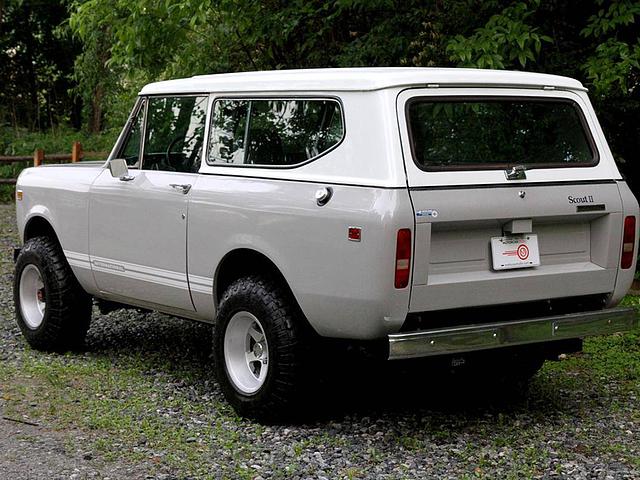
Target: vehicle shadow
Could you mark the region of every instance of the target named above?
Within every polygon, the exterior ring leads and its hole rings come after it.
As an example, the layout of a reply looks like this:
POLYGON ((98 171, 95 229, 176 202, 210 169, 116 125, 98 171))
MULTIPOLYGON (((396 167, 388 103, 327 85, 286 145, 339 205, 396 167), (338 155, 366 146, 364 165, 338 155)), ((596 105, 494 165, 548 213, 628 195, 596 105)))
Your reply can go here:
MULTIPOLYGON (((348 418, 368 417, 392 419, 409 415, 414 418, 442 415, 464 416, 468 421, 488 415, 506 415, 526 412, 530 416, 544 418, 546 422, 565 415, 581 416, 580 397, 583 393, 578 386, 568 390, 561 380, 556 383, 534 378, 531 388, 492 381, 496 371, 472 376, 426 362, 416 362, 349 359, 327 353, 327 361, 323 363, 321 351, 320 361, 309 373, 310 393, 294 423, 320 425, 348 418)), ((211 355, 211 326, 160 314, 121 310, 105 315, 96 314, 87 338, 87 350, 95 354, 109 356, 126 362, 128 356, 144 360, 144 368, 165 373, 175 384, 183 384, 187 374, 189 386, 203 392, 212 392, 221 399, 221 393, 213 374, 211 355)))

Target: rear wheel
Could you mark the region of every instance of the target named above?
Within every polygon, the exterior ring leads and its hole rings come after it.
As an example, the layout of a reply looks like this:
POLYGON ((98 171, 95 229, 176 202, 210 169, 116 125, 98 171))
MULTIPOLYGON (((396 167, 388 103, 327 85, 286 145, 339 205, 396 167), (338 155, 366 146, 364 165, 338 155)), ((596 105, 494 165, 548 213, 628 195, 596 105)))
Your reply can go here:
POLYGON ((51 351, 60 351, 80 347, 83 343, 90 321, 92 305, 91 298, 78 283, 65 258, 61 248, 57 242, 48 237, 36 237, 26 241, 16 261, 14 280, 14 300, 16 308, 16 320, 27 342, 35 349, 51 351))
POLYGON ((239 311, 232 316, 226 328, 223 350, 225 367, 230 381, 239 392, 246 394, 252 394, 256 392, 264 385, 269 369, 269 346, 260 320, 251 313, 246 311, 239 311))
POLYGON ((263 277, 249 276, 235 281, 228 287, 221 300, 213 338, 216 375, 225 397, 240 415, 264 421, 275 421, 292 416, 296 410, 296 402, 300 397, 303 343, 299 323, 292 299, 280 285, 263 277))

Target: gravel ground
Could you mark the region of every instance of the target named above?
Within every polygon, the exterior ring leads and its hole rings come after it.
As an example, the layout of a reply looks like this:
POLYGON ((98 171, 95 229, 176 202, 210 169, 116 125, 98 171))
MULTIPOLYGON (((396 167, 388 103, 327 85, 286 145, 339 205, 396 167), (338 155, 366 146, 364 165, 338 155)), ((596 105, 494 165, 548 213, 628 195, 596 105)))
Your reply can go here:
POLYGON ((401 365, 334 365, 336 382, 326 386, 318 400, 307 408, 316 412, 308 424, 265 426, 239 419, 228 407, 210 373, 209 327, 161 315, 126 311, 94 316, 85 351, 54 356, 29 350, 13 321, 11 246, 16 242, 12 206, 0 206, 0 412, 4 418, 0 422, 0 478, 54 479, 59 478, 163 479, 210 478, 327 478, 519 478, 640 479, 640 336, 636 334, 593 340, 585 345, 586 353, 549 364, 534 378, 528 391, 521 394, 475 386, 446 377, 434 379, 427 370, 408 369, 401 365))

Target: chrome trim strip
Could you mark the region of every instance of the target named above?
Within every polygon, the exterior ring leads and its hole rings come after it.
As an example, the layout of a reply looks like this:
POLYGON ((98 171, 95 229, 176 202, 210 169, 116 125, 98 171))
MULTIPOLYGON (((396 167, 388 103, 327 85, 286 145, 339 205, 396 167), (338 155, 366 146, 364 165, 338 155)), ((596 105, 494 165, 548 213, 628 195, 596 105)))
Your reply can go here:
POLYGON ((612 308, 612 309, 498 323, 467 325, 456 327, 392 334, 388 335, 390 360, 458 353, 557 340, 615 333, 630 330, 638 326, 638 316, 634 308, 612 308))
POLYGON ((410 191, 454 190, 466 189, 511 188, 534 187, 561 186, 566 186, 591 185, 614 184, 622 181, 617 181, 613 179, 604 179, 602 180, 586 180, 548 181, 534 182, 530 181, 505 184, 490 183, 480 184, 465 184, 443 185, 421 186, 414 186, 409 188, 410 191))

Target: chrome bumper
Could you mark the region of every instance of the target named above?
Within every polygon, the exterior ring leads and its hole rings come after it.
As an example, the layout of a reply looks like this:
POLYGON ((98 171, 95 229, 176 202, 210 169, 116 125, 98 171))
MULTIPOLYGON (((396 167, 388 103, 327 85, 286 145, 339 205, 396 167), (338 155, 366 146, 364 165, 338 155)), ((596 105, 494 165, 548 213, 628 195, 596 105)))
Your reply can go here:
POLYGON ((558 340, 614 333, 630 330, 638 326, 638 317, 634 308, 613 308, 604 310, 489 324, 478 324, 394 334, 388 335, 389 345, 389 360, 404 359, 466 352, 558 340))

